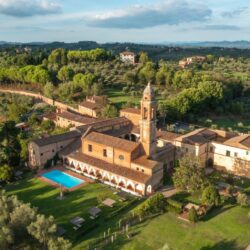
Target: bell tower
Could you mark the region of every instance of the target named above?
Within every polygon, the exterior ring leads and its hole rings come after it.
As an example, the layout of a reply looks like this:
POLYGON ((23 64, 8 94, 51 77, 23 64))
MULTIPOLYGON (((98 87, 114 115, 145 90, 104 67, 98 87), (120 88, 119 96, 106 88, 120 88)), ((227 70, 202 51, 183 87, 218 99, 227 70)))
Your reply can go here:
POLYGON ((156 149, 156 116, 157 104, 153 88, 150 82, 149 82, 143 93, 143 97, 141 101, 141 109, 140 130, 140 140, 143 146, 145 152, 147 156, 151 156, 155 153, 156 149))

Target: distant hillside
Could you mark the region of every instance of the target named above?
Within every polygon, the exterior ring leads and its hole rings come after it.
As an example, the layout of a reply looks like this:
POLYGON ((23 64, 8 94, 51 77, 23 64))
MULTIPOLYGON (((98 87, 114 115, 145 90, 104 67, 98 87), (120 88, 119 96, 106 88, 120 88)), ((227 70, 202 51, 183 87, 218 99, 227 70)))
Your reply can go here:
POLYGON ((187 47, 216 47, 233 48, 250 48, 250 42, 248 41, 205 41, 203 42, 185 42, 173 43, 167 42, 163 44, 167 45, 171 45, 187 47))
POLYGON ((81 42, 73 43, 56 42, 48 43, 39 42, 23 43, 16 43, 0 42, 0 49, 13 48, 19 48, 30 47, 33 51, 39 49, 44 49, 48 51, 58 48, 64 48, 68 50, 86 50, 98 48, 103 48, 112 51, 115 55, 127 49, 136 53, 143 51, 147 52, 149 56, 152 60, 158 60, 162 59, 169 60, 178 60, 184 57, 187 57, 195 55, 200 55, 205 56, 211 54, 217 56, 221 56, 236 57, 250 57, 250 42, 246 41, 241 41, 229 42, 225 41, 219 42, 211 42, 177 43, 153 44, 120 43, 106 43, 102 44, 94 41, 79 41, 81 42))
POLYGON ((98 44, 97 42, 93 41, 81 41, 73 43, 67 43, 55 41, 56 42, 32 42, 26 43, 14 42, 0 41, 0 45, 9 46, 15 45, 24 46, 43 46, 52 48, 55 47, 65 47, 69 48, 72 47, 81 49, 81 47, 87 47, 94 48, 97 46, 105 47, 121 45, 129 45, 134 44, 142 46, 157 46, 190 47, 214 47, 235 48, 250 48, 250 41, 240 40, 242 41, 208 41, 186 42, 165 42, 153 44, 154 43, 126 43, 128 42, 122 43, 110 43, 98 44))

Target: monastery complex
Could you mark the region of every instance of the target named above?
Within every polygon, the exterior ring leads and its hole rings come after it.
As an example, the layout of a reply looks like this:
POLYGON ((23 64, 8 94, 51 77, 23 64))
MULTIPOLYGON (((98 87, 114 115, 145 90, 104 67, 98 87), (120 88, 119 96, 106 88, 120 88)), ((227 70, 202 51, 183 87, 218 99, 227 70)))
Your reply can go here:
POLYGON ((59 110, 54 114, 49 114, 44 118, 53 120, 57 126, 64 127, 73 126, 69 132, 35 140, 29 144, 29 163, 32 168, 42 168, 46 162, 58 155, 64 167, 73 171, 135 195, 149 195, 157 190, 163 183, 163 177, 165 173, 170 173, 173 169, 175 160, 179 159, 185 155, 193 157, 199 157, 203 167, 212 167, 250 177, 250 134, 238 134, 217 130, 202 128, 183 135, 157 129, 157 120, 156 116, 157 104, 153 88, 149 82, 143 93, 140 109, 129 108, 121 110, 120 117, 109 119, 98 118, 98 112, 107 100, 103 97, 89 97, 82 105, 87 112, 85 117, 65 110, 59 110))

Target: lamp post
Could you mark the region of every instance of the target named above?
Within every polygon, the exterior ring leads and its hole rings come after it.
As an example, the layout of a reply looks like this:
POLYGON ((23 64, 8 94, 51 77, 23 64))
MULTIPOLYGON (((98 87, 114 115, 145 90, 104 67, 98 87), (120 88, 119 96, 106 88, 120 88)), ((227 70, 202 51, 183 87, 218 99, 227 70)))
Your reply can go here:
POLYGON ((60 200, 62 200, 64 198, 63 195, 62 185, 60 183, 60 200))

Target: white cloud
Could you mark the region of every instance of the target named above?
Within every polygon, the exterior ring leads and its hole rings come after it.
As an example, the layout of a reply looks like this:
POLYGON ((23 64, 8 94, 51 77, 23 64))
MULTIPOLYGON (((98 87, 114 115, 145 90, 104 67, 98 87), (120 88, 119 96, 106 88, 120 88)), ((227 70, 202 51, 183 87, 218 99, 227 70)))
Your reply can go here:
POLYGON ((61 8, 60 5, 54 2, 47 0, 0 0, 0 14, 17 17, 27 17, 37 15, 46 15, 50 14, 59 13, 61 12, 61 8))
POLYGON ((231 18, 238 17, 242 14, 248 11, 248 7, 241 7, 230 11, 226 11, 222 12, 222 17, 231 18))
POLYGON ((114 10, 111 12, 103 12, 87 18, 87 23, 89 26, 105 28, 135 29, 152 27, 166 24, 169 25, 177 25, 181 23, 193 22, 198 21, 205 21, 211 16, 212 12, 209 8, 204 5, 199 5, 199 4, 190 2, 186 0, 166 0, 160 4, 150 5, 136 5, 124 10, 114 10))

